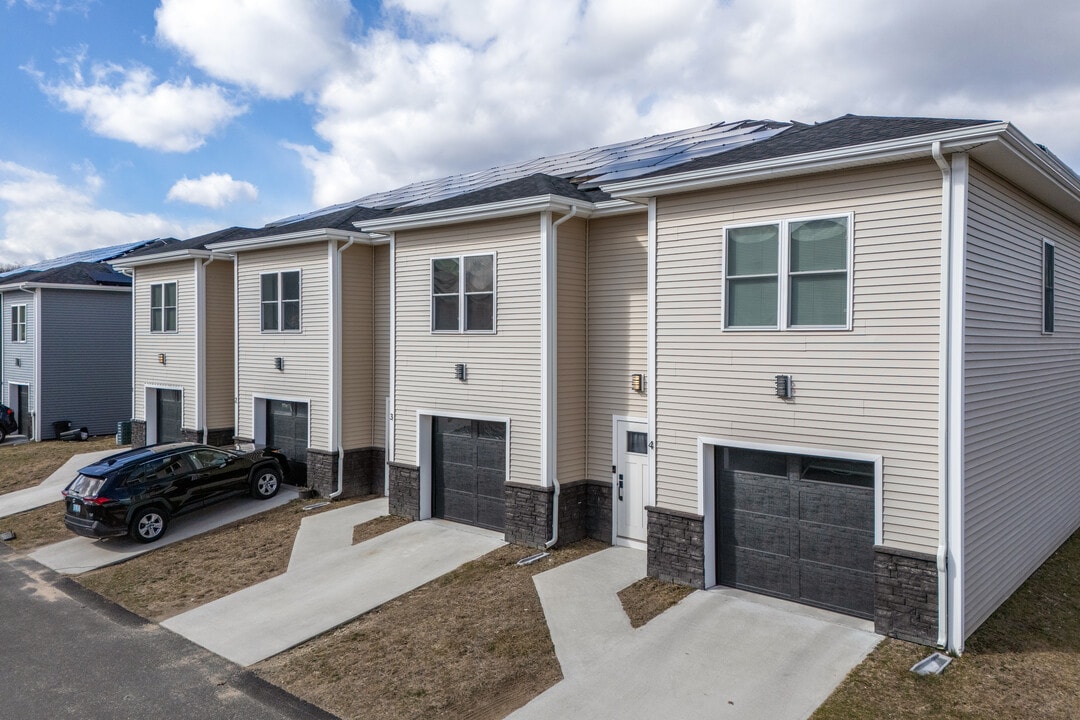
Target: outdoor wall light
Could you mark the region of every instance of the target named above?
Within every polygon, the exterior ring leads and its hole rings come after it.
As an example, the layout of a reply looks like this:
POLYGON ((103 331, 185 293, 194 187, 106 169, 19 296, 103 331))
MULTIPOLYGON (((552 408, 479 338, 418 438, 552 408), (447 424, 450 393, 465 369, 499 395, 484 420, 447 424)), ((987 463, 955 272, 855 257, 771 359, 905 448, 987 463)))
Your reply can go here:
POLYGON ((274 357, 274 366, 276 370, 283 371, 284 365, 284 361, 283 357, 274 357))
POLYGON ((459 363, 454 365, 454 375, 455 379, 463 382, 467 381, 467 365, 463 363, 459 363))
POLYGON ((14 363, 16 367, 21 367, 21 358, 16 357, 14 363))
POLYGON ((775 376, 775 393, 778 398, 789 399, 793 396, 792 376, 782 374, 775 376))
POLYGON ((638 373, 631 375, 631 389, 635 392, 639 393, 643 391, 643 374, 638 373))
POLYGON ((157 357, 159 364, 165 365, 166 363, 166 354, 164 353, 159 353, 157 357))

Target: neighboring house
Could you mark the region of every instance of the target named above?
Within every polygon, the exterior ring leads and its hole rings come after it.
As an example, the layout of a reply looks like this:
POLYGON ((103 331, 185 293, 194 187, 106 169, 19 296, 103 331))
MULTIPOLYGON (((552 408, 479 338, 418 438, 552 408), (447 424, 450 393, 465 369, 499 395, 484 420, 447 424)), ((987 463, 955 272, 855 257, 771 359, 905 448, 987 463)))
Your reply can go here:
POLYGON ((151 240, 78 253, 0 275, 2 346, 0 369, 0 401, 16 410, 21 433, 34 440, 55 438, 54 423, 66 420, 96 435, 117 433, 117 423, 130 417, 131 377, 131 280, 103 262, 141 248, 169 242, 165 240, 151 240))
POLYGON ((873 619, 879 632, 959 651, 970 634, 1080 525, 1079 403, 1066 391, 1080 380, 1074 349, 1080 334, 1080 181, 1070 169, 1005 122, 847 116, 816 125, 758 124, 769 131, 733 142, 703 137, 686 155, 647 140, 617 146, 624 157, 606 164, 574 154, 401 189, 357 202, 392 213, 356 224, 366 236, 389 238, 391 271, 389 493, 392 512, 415 518, 441 517, 504 531, 508 540, 541 546, 586 535, 647 548, 650 575, 702 588, 721 583, 873 619))
POLYGON ((251 234, 252 230, 235 227, 155 248, 134 252, 110 263, 132 275, 133 320, 130 327, 134 344, 131 388, 132 443, 135 447, 184 439, 224 446, 233 443, 235 406, 234 399, 234 269, 232 256, 206 250, 208 244, 251 234))
POLYGON ((382 213, 363 208, 348 207, 307 219, 292 220, 208 245, 211 251, 235 256, 236 389, 236 440, 278 447, 291 459, 295 482, 305 482, 324 496, 381 493, 384 483, 385 406, 388 393, 389 250, 385 240, 376 242, 356 230, 353 223, 382 213))

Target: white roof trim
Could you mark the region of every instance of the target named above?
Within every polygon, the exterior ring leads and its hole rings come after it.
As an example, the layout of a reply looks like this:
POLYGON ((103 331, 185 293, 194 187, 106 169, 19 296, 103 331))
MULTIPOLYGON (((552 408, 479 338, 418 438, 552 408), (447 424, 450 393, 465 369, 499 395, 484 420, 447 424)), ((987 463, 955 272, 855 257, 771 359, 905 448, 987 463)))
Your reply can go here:
POLYGON ((207 258, 212 257, 223 260, 234 261, 233 256, 221 253, 216 253, 202 249, 180 249, 141 257, 127 258, 121 258, 107 262, 110 266, 121 268, 129 268, 193 258, 207 258))
POLYGON ((640 212, 644 210, 640 205, 624 200, 608 200, 597 203, 550 194, 542 195, 484 204, 457 207, 444 210, 408 215, 398 218, 386 218, 356 223, 366 231, 381 232, 416 229, 550 211, 557 212, 569 212, 572 207, 578 207, 578 217, 588 217, 620 214, 628 212, 640 212))
POLYGON ((372 239, 367 233, 339 229, 321 228, 313 230, 250 238, 208 244, 208 250, 231 252, 269 247, 276 247, 337 239, 342 240, 352 240, 363 243, 368 242, 372 239))
POLYGON ((0 285, 0 292, 16 290, 44 289, 67 290, 90 290, 110 292, 131 292, 131 286, 94 285, 83 284, 47 283, 25 282, 23 283, 12 283, 5 285, 0 285))

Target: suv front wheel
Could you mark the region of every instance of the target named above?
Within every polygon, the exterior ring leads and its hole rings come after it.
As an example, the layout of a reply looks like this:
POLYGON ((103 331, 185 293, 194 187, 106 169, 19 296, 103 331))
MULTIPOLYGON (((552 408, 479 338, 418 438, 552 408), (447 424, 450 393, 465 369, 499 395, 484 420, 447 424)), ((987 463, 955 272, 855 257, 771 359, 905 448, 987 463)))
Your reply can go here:
POLYGON ((281 482, 282 477, 281 472, 272 466, 267 465, 255 469, 252 475, 250 490, 252 497, 259 499, 268 499, 274 496, 278 492, 281 482))
POLYGON ((168 525, 168 514, 163 510, 157 507, 147 507, 136 512, 131 521, 129 528, 129 536, 134 540, 144 543, 150 543, 160 538, 164 533, 168 525))

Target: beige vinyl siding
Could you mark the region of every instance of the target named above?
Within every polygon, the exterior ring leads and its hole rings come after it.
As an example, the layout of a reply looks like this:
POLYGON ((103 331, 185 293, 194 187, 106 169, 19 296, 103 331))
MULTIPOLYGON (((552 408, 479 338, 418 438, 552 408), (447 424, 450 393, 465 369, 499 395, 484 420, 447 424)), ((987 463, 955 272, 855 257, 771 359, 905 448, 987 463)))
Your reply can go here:
POLYGON ((205 416, 207 428, 212 429, 231 427, 234 423, 234 372, 235 368, 234 357, 235 310, 234 305, 234 268, 231 262, 217 260, 205 266, 205 299, 206 303, 205 320, 206 324, 205 333, 206 342, 204 382, 206 386, 206 403, 205 416))
POLYGON ((572 219, 557 227, 557 374, 556 378, 557 402, 557 478, 562 481, 586 479, 587 410, 586 269, 588 227, 585 221, 572 219))
POLYGON ((134 418, 146 420, 146 386, 182 389, 183 416, 182 427, 186 429, 196 429, 196 309, 195 270, 198 260, 185 259, 135 268, 133 281, 134 303, 134 418), (177 282, 177 333, 150 332, 151 285, 170 282, 177 282), (159 354, 166 356, 164 365, 159 360, 159 354))
POLYGON ((239 417, 238 436, 253 437, 253 397, 267 397, 309 402, 309 447, 331 452, 329 433, 329 404, 330 368, 328 242, 319 241, 306 244, 267 249, 243 251, 237 254, 239 417), (301 270, 301 332, 260 332, 260 274, 280 271, 301 270), (283 357, 284 371, 275 370, 274 357, 283 357))
POLYGON ((373 248, 365 245, 353 245, 342 253, 341 277, 342 281, 342 393, 341 403, 343 447, 349 449, 372 446, 373 363, 374 359, 373 334, 373 248))
POLYGON ((422 407, 451 415, 458 412, 511 417, 510 482, 540 483, 540 216, 529 216, 465 224, 444 228, 397 232, 396 237, 396 351, 395 460, 412 464, 417 461, 416 410, 422 407), (497 334, 438 334, 430 332, 430 267, 433 257, 496 252, 497 334), (454 379, 454 363, 468 364, 468 383, 454 379))
POLYGON ((647 372, 647 335, 648 313, 647 292, 648 236, 646 212, 636 214, 591 220, 589 228, 588 290, 588 461, 588 478, 595 480, 610 480, 612 460, 612 419, 613 415, 647 418, 647 395, 631 390, 630 375, 647 372))
POLYGON ((372 409, 372 444, 376 447, 385 447, 386 437, 386 399, 389 395, 390 301, 390 249, 388 243, 373 247, 374 259, 374 402, 372 409))
POLYGON ((965 634, 971 634, 1080 524, 1080 445, 1075 441, 1080 427, 1080 407, 1071 392, 1080 382, 1080 229, 978 165, 972 164, 970 178, 965 335, 965 446, 964 450, 965 530, 964 548, 965 634), (1056 314, 1054 335, 1042 335, 1042 248, 1044 238, 1055 243, 1056 314))
POLYGON ((887 545, 927 552, 936 550, 938 531, 938 437, 941 175, 932 161, 919 161, 665 197, 658 199, 657 302, 657 375, 649 388, 657 397, 657 504, 670 508, 698 513, 697 440, 700 436, 883 455, 883 540, 887 545), (730 224, 833 214, 854 212, 854 311, 852 331, 722 331, 723 227, 730 224), (774 396, 774 374, 793 375, 795 400, 783 401, 774 396))

